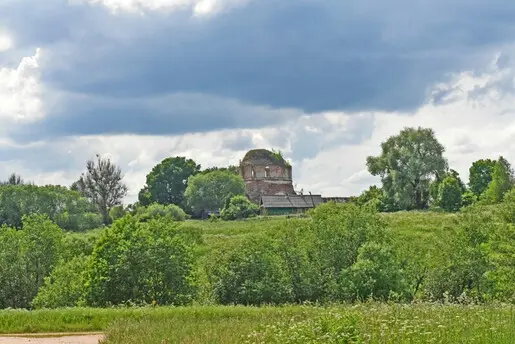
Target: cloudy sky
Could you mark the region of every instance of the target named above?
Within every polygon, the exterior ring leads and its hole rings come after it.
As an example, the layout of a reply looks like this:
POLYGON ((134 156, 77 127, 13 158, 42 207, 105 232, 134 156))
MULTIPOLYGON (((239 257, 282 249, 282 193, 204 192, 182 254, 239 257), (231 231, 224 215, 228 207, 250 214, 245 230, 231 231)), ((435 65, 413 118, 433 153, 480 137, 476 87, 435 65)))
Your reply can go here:
POLYGON ((150 169, 165 157, 180 155, 193 158, 204 167, 236 164, 249 148, 279 148, 292 162, 296 188, 332 196, 354 195, 378 181, 365 170, 366 156, 379 154, 380 143, 406 126, 432 127, 445 148, 451 166, 468 179, 468 168, 475 159, 504 155, 515 164, 515 60, 515 2, 508 0, 392 0, 111 0, 0 0, 0 180, 15 172, 39 184, 71 184, 85 168, 85 161, 97 153, 111 157, 122 169, 131 191, 126 201, 134 201, 150 169))

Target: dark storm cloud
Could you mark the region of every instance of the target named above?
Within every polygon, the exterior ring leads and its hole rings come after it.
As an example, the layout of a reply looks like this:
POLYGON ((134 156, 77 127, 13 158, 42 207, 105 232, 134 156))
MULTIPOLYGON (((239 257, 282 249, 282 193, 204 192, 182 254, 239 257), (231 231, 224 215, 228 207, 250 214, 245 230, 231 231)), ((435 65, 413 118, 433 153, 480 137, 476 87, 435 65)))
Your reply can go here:
POLYGON ((25 129, 32 136, 129 132, 149 134, 179 133, 227 128, 254 127, 279 123, 288 118, 266 110, 253 112, 251 107, 236 107, 228 98, 244 103, 274 108, 294 108, 306 113, 330 110, 363 111, 375 110, 394 111, 413 111, 425 101, 429 87, 448 73, 474 67, 499 46, 515 39, 515 3, 510 1, 448 0, 421 1, 339 0, 260 0, 211 18, 191 18, 188 11, 170 13, 152 12, 143 17, 129 14, 113 16, 100 6, 67 6, 64 1, 11 1, 0 7, 0 18, 8 28, 15 31, 17 42, 23 46, 43 46, 47 53, 42 65, 43 81, 47 87, 73 95, 63 97, 58 110, 49 107, 46 121, 25 129), (204 102, 183 102, 175 99, 177 93, 204 94, 204 102), (82 95, 78 101, 73 93, 82 95))

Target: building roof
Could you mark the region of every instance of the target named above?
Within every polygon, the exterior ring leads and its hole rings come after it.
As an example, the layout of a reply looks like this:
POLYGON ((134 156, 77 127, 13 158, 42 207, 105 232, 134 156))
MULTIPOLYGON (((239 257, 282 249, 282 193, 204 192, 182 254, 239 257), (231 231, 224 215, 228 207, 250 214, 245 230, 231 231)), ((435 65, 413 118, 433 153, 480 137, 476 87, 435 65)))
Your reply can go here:
POLYGON ((324 202, 321 195, 262 195, 260 203, 264 208, 312 208, 324 202))
POLYGON ((277 165, 285 167, 289 165, 287 161, 278 153, 273 152, 265 149, 255 149, 248 151, 241 162, 242 164, 261 165, 277 165))

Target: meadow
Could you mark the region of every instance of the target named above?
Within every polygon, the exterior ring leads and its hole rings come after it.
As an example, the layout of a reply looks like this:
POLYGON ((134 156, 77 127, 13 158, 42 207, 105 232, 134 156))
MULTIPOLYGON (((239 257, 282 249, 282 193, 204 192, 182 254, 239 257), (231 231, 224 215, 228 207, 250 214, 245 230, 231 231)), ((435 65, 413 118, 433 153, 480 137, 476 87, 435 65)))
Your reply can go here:
MULTIPOLYGON (((444 300, 437 302, 416 301, 395 303, 370 301, 347 303, 330 302, 318 305, 307 303, 296 304, 249 306, 217 305, 197 300, 192 305, 172 307, 159 305, 139 307, 133 305, 101 308, 81 307, 30 310, 12 309, 0 310, 0 333, 87 332, 101 331, 106 333, 105 344, 116 343, 273 343, 511 343, 515 335, 515 317, 513 307, 494 302, 478 304, 465 298, 460 302, 448 303, 444 300)), ((433 212, 398 212, 378 215, 390 232, 394 244, 404 257, 412 257, 414 262, 422 262, 441 248, 440 244, 460 221, 457 214, 433 212)), ((201 230, 202 236, 196 253, 208 259, 213 251, 241 243, 255 235, 268 235, 290 224, 299 225, 309 220, 305 218, 269 217, 230 222, 189 220, 179 225, 185 228, 201 230)), ((70 233, 67 237, 69 246, 87 251, 103 233, 103 229, 82 233, 70 233)))
POLYGON ((336 305, 318 306, 310 305, 247 307, 239 306, 212 306, 121 308, 102 309, 84 308, 27 311, 15 310, 0 311, 1 332, 6 333, 105 331, 106 337, 102 344, 117 343, 136 344, 195 343, 364 343, 512 343, 515 336, 515 309, 510 306, 495 305, 417 304, 406 305, 369 302, 351 305, 336 305))

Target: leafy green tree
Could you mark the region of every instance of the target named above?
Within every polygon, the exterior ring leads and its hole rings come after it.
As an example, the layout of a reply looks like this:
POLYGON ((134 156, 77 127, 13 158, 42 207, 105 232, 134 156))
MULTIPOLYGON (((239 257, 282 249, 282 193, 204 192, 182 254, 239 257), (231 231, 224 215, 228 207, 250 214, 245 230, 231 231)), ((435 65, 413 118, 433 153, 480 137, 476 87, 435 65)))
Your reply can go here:
POLYGON ((242 195, 231 197, 227 203, 222 210, 220 215, 223 220, 235 220, 249 218, 249 217, 257 215, 259 211, 259 207, 255 204, 251 202, 247 197, 242 195))
POLYGON ((136 210, 135 214, 138 219, 143 222, 151 219, 155 219, 161 217, 167 217, 167 216, 176 221, 184 221, 187 216, 185 212, 179 207, 173 204, 165 205, 155 203, 145 207, 140 207, 136 210))
POLYGON ((85 198, 81 196, 78 192, 72 191, 64 187, 51 185, 41 186, 26 184, 24 185, 4 185, 0 186, 0 224, 21 228, 22 224, 22 216, 34 213, 45 214, 60 227, 67 230, 80 231, 98 227, 102 222, 101 216, 96 211, 95 207, 85 198))
POLYGON ((119 205, 110 209, 109 214, 109 216, 111 220, 111 222, 113 222, 123 217, 127 213, 123 205, 119 205))
POLYGON ((382 153, 376 157, 371 156, 367 157, 367 166, 370 173, 375 176, 380 176, 383 184, 383 189, 388 199, 400 209, 422 209, 427 208, 429 201, 429 190, 431 181, 444 174, 447 169, 447 160, 443 157, 444 147, 438 142, 432 129, 418 128, 405 128, 397 135, 391 137, 381 145, 382 153))
POLYGON ((163 160, 153 168, 146 178, 146 186, 139 192, 139 201, 142 206, 146 206, 152 203, 157 203, 165 205, 172 204, 185 208, 184 199, 184 195, 188 182, 189 177, 195 175, 199 172, 201 167, 192 160, 177 156, 178 157, 170 157, 163 160))
POLYGON ((505 193, 511 189, 514 185, 514 174, 512 168, 510 164, 505 158, 501 156, 496 162, 493 171, 492 175, 492 179, 484 193, 484 199, 489 203, 497 203, 501 202, 503 198, 505 193))
POLYGON ((438 203, 439 206, 446 211, 450 212, 454 212, 458 211, 461 207, 462 203, 462 189, 460 186, 459 182, 456 178, 452 176, 448 176, 439 184, 438 203))
POLYGON ((357 204, 361 206, 365 206, 370 205, 374 207, 378 211, 388 211, 390 207, 389 206, 383 192, 382 188, 377 187, 376 185, 371 185, 368 190, 363 191, 361 195, 352 200, 357 204))
POLYGON ((34 215, 24 216, 22 229, 18 230, 4 226, 0 228, 0 307, 28 308, 32 299, 36 296, 39 289, 43 284, 45 277, 49 275, 60 259, 63 249, 63 241, 64 233, 59 227, 50 221, 46 215, 34 215))
POLYGON ((87 171, 72 185, 72 189, 77 190, 97 206, 98 210, 102 215, 104 224, 110 223, 109 210, 115 206, 120 205, 128 190, 127 186, 122 181, 123 177, 120 168, 111 162, 110 159, 103 159, 97 154, 97 161, 88 160, 86 164, 87 171))
POLYGON ((240 171, 239 172, 239 167, 235 165, 231 165, 227 167, 210 167, 205 169, 200 172, 203 173, 209 173, 215 171, 227 171, 237 175, 239 175, 240 171))
POLYGON ((273 239, 264 235, 253 235, 234 247, 223 249, 215 253, 212 260, 208 264, 208 268, 215 298, 218 303, 227 304, 259 305, 270 303, 277 304, 291 302, 293 297, 290 285, 290 278, 284 262, 278 254, 273 239))
POLYGON ((393 252, 392 248, 388 245, 372 242, 367 242, 359 248, 356 262, 350 267, 342 272, 340 279, 340 283, 345 299, 353 301, 358 300, 365 301, 372 297, 375 299, 386 301, 393 297, 399 299, 405 299, 408 293, 408 285, 393 252))
POLYGON ((56 308, 73 307, 81 305, 84 296, 85 288, 85 283, 84 272, 87 267, 88 257, 84 255, 79 255, 67 260, 61 260, 57 266, 52 270, 51 274, 44 279, 44 283, 39 290, 37 295, 31 303, 34 308, 56 308))
POLYGON ((121 305, 130 302, 138 304, 149 304, 154 301, 163 305, 180 305, 189 303, 194 295, 195 290, 192 278, 194 259, 193 251, 194 247, 191 242, 179 228, 179 223, 168 217, 161 217, 144 222, 140 222, 135 216, 128 215, 117 221, 103 232, 94 249, 86 273, 86 284, 85 299, 86 303, 92 306, 121 305))
POLYGON ((491 268, 488 257, 487 247, 490 233, 495 230, 496 222, 493 216, 485 214, 478 208, 474 206, 465 209, 458 219, 457 225, 446 229, 438 238, 430 259, 427 263, 429 271, 424 286, 425 294, 431 299, 441 300, 447 297, 452 301, 456 301, 460 296, 465 295, 482 300, 488 290, 486 274, 491 268))
POLYGON ((486 159, 481 159, 472 163, 471 167, 469 169, 469 187, 472 192, 478 197, 486 190, 489 184, 492 180, 493 171, 496 164, 496 160, 486 159))
POLYGON ((245 185, 242 177, 227 171, 214 171, 206 174, 198 174, 189 178, 188 185, 184 195, 188 204, 196 213, 206 210, 215 210, 222 209, 224 202, 229 195, 244 195, 245 189, 245 185))
POLYGON ((1 182, 0 181, 0 185, 21 185, 26 184, 21 176, 14 173, 12 173, 9 177, 7 181, 1 182))

